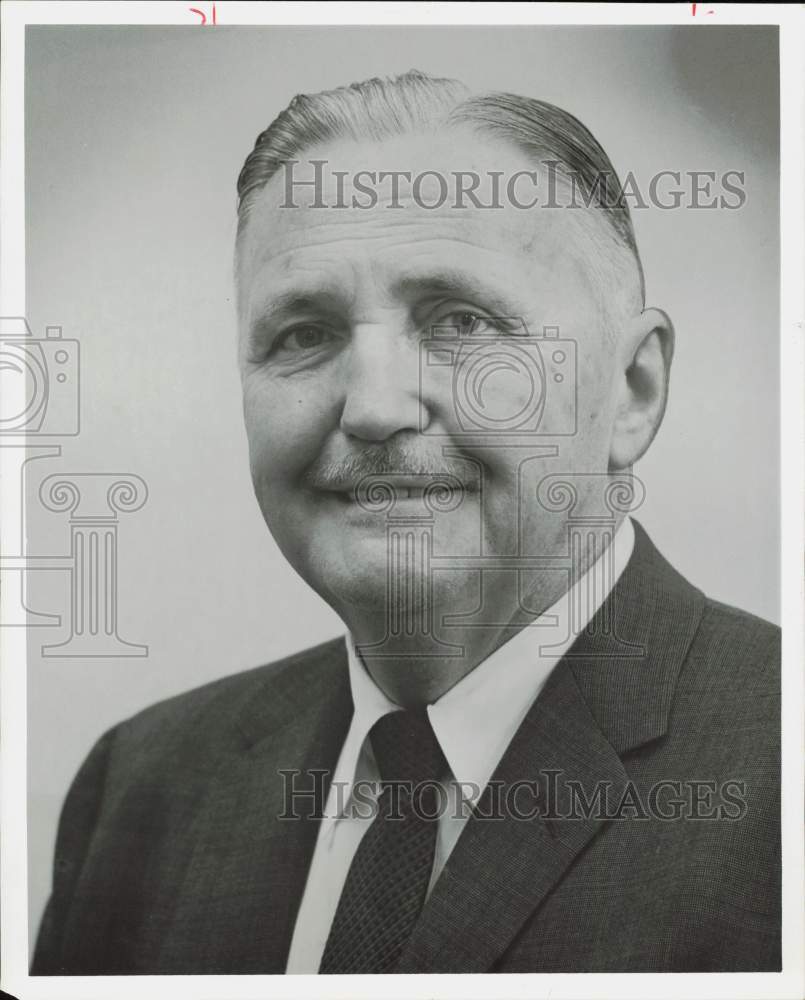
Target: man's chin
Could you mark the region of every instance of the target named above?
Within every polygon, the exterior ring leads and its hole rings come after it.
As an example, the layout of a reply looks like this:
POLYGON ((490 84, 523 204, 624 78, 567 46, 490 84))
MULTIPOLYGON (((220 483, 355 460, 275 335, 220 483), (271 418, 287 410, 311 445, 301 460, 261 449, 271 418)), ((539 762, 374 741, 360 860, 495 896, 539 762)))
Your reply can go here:
POLYGON ((305 575, 307 581, 334 609, 345 620, 350 612, 375 615, 385 619, 387 601, 388 565, 385 538, 374 546, 366 545, 358 546, 359 551, 354 551, 351 559, 340 554, 335 559, 322 561, 320 557, 305 575), (376 553, 370 550, 376 548, 376 553))

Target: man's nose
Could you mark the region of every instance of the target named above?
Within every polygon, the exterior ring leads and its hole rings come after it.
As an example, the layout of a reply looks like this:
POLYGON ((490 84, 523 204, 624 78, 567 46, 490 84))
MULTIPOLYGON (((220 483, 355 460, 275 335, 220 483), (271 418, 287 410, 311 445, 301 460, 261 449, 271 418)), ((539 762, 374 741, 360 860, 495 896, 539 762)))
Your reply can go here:
POLYGON ((341 419, 341 429, 348 435, 367 441, 383 441, 403 430, 419 432, 424 429, 426 413, 420 398, 419 358, 417 346, 406 338, 393 336, 388 330, 376 325, 368 325, 355 330, 347 357, 345 396, 341 419))

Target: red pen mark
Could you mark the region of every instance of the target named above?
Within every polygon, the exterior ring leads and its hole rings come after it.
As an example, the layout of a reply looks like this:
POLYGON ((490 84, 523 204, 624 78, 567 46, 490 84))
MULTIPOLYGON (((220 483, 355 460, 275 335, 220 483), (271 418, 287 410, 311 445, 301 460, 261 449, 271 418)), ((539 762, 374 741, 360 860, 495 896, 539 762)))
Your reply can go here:
MULTIPOLYGON (((698 4, 693 2, 691 5, 691 15, 695 17, 697 12, 697 8, 698 4)), ((715 14, 714 10, 709 10, 704 13, 710 15, 715 14)))
MULTIPOLYGON (((207 24, 207 15, 203 10, 196 8, 188 8, 190 12, 196 14, 201 17, 201 21, 200 26, 203 26, 207 24)), ((212 9, 212 24, 216 25, 217 23, 216 5, 213 2, 212 9)))

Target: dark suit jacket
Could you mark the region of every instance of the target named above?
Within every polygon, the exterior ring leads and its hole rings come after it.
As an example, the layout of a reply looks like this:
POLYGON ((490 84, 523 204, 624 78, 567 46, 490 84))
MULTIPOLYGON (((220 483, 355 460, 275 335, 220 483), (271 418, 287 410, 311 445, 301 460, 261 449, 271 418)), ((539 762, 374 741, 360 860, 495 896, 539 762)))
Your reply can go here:
MULTIPOLYGON (((780 969, 779 630, 757 618, 707 599, 672 569, 637 525, 636 551, 603 610, 555 668, 492 776, 504 786, 553 771, 560 804, 530 819, 469 819, 401 958, 398 972, 750 971, 780 969), (598 788, 623 806, 620 819, 608 808, 566 819, 573 780, 593 799, 598 788), (672 799, 688 803, 674 820, 672 799), (723 818, 693 818, 712 813, 717 803, 723 818)), ((318 828, 312 801, 299 821, 277 819, 284 806, 279 769, 333 769, 352 712, 344 644, 338 639, 266 667, 232 676, 152 707, 102 736, 74 781, 63 810, 57 842, 53 892, 42 924, 32 970, 36 974, 283 973, 318 828)))

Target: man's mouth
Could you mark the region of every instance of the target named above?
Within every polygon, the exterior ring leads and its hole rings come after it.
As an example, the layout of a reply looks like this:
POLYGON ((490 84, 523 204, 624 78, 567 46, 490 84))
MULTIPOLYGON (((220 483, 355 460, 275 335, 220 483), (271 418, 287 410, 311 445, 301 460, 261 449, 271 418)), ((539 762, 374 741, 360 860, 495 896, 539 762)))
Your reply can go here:
POLYGON ((402 478, 379 476, 374 483, 368 484, 365 479, 359 483, 330 484, 323 492, 334 496, 343 503, 358 503, 365 506, 361 499, 366 494, 368 499, 374 496, 379 499, 381 493, 387 491, 395 501, 414 500, 422 502, 430 494, 439 495, 443 501, 451 496, 467 497, 478 492, 475 484, 447 482, 435 475, 431 482, 407 482, 402 478))

